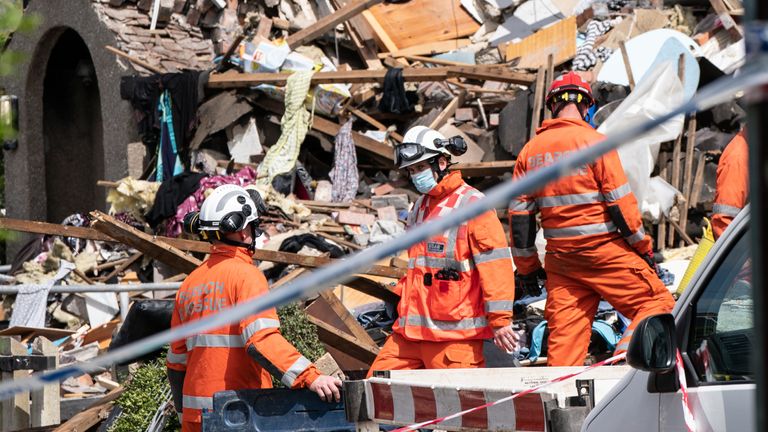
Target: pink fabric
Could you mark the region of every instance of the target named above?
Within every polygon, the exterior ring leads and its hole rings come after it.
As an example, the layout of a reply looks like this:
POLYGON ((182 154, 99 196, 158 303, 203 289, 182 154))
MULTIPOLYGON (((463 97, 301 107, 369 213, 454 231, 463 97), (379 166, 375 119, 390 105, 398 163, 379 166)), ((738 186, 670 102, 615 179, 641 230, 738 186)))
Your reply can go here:
POLYGON ((225 184, 234 184, 242 186, 250 185, 255 183, 256 175, 256 171, 250 167, 246 167, 230 176, 214 176, 201 179, 197 190, 183 202, 178 206, 175 216, 171 218, 166 226, 166 231, 165 235, 169 237, 177 237, 181 234, 183 218, 187 213, 200 210, 200 206, 204 200, 206 191, 225 184))

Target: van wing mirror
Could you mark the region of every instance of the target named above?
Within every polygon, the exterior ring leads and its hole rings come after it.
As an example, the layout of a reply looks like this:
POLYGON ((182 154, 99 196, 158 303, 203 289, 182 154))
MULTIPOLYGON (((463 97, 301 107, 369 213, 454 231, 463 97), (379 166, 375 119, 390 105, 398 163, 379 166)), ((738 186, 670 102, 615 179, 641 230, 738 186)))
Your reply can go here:
POLYGON ((676 353, 675 346, 675 324, 674 317, 670 314, 660 314, 647 317, 638 324, 630 341, 627 353, 627 363, 634 368, 645 371, 665 373, 671 371, 675 366, 676 353))

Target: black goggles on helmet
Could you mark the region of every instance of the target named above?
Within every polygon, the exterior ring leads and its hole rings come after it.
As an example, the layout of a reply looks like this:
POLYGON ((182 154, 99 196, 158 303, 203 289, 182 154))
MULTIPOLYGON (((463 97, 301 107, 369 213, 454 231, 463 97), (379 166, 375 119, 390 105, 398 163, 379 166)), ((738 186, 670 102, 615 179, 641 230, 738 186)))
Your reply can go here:
MULTIPOLYGON (((430 153, 436 156, 442 154, 442 152, 427 148, 417 143, 403 143, 395 146, 395 164, 399 165, 403 162, 408 162, 416 160, 422 157, 425 153, 430 153)), ((437 138, 433 141, 436 148, 445 148, 451 154, 455 156, 463 155, 467 151, 467 147, 466 143, 461 136, 458 136, 443 140, 437 138)))

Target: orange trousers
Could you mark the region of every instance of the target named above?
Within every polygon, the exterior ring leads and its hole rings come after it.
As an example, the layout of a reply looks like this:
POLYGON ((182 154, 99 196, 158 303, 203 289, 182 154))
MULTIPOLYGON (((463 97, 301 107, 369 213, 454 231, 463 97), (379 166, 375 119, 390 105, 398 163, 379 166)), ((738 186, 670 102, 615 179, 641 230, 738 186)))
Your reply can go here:
POLYGON ((201 428, 202 424, 201 423, 197 423, 185 421, 182 421, 182 432, 201 432, 201 428))
POLYGON ((397 333, 393 333, 387 340, 374 361, 368 373, 368 377, 372 377, 373 371, 425 369, 464 368, 477 368, 485 366, 482 348, 483 340, 472 340, 439 342, 410 340, 397 333))
POLYGON ((635 327, 643 318, 651 315, 671 312, 675 303, 670 293, 658 277, 653 269, 629 247, 623 239, 618 239, 592 250, 569 253, 547 253, 545 261, 548 295, 545 310, 549 331, 547 359, 548 366, 576 366, 583 365, 591 337, 591 326, 601 298, 605 299, 618 311, 632 321, 617 345, 616 353, 625 352, 635 327))

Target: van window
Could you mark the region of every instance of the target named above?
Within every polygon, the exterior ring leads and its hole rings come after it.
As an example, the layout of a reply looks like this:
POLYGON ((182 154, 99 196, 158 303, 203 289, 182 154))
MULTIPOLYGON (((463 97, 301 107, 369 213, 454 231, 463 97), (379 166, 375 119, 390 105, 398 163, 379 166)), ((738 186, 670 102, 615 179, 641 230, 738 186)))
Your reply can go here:
POLYGON ((753 372, 751 362, 754 340, 752 273, 748 231, 736 243, 708 283, 693 307, 694 313, 687 352, 693 364, 700 383, 744 382, 753 380, 753 372))

